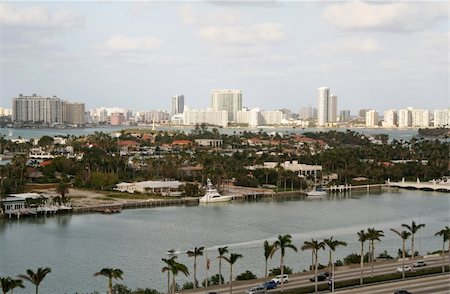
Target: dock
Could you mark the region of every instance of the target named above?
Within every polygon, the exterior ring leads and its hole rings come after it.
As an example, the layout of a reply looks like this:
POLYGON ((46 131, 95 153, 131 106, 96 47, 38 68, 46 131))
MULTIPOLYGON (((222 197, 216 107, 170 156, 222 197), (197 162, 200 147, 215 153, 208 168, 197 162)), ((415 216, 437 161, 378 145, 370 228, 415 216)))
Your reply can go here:
POLYGON ((414 189, 430 191, 446 192, 450 192, 450 181, 442 181, 434 180, 426 182, 421 182, 418 178, 416 182, 405 181, 404 178, 402 181, 398 182, 391 182, 389 179, 386 184, 390 187, 394 187, 408 189, 414 189))

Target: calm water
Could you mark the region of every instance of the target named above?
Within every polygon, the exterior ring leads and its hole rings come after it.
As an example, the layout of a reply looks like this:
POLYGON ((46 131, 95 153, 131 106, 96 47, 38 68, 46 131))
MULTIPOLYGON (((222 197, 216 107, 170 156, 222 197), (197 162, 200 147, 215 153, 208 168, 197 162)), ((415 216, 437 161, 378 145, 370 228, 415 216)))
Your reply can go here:
MULTIPOLYGON (((330 130, 345 131, 348 129, 369 135, 380 134, 388 134, 390 139, 399 139, 408 140, 417 135, 418 133, 417 129, 377 129, 355 128, 335 128, 331 129, 319 128, 222 128, 218 130, 225 134, 231 134, 246 131, 258 131, 262 129, 267 132, 274 132, 302 134, 306 132, 326 132, 330 130)), ((114 132, 120 132, 120 130, 130 128, 138 128, 134 126, 112 126, 108 127, 75 129, 58 129, 52 128, 48 129, 10 129, 0 128, 0 134, 4 135, 8 138, 18 138, 19 136, 26 139, 33 138, 39 138, 45 135, 54 136, 60 136, 73 135, 78 136, 91 134, 95 132, 105 132, 109 133, 114 132), (9 132, 11 130, 13 135, 11 137, 9 132)), ((189 132, 194 128, 190 127, 169 127, 161 126, 156 128, 156 130, 177 130, 189 132)), ((151 127, 138 127, 141 128, 151 130, 151 127)))
MULTIPOLYGON (((217 274, 217 247, 227 245, 235 252, 245 256, 235 264, 235 273, 241 273, 248 269, 261 278, 264 270, 263 241, 276 239, 277 235, 289 233, 298 247, 306 240, 327 238, 332 235, 349 243, 348 247, 338 249, 337 256, 341 258, 352 252, 360 252, 356 232, 371 226, 384 230, 386 235, 376 247, 377 253, 386 250, 392 255, 396 255, 397 249, 401 247, 401 240, 390 232, 389 228, 400 228, 400 223, 410 223, 412 219, 427 225, 418 235, 417 248, 421 253, 440 249, 441 240, 432 235, 450 222, 450 194, 404 190, 400 192, 372 194, 354 194, 346 198, 332 197, 312 200, 299 198, 267 199, 254 202, 235 202, 216 205, 181 207, 166 207, 123 211, 119 214, 107 215, 99 214, 69 215, 36 219, 32 218, 12 221, 4 220, 0 225, 0 275, 14 276, 25 272, 27 268, 36 269, 41 266, 50 266, 53 271, 42 284, 42 293, 65 293, 105 291, 106 279, 91 276, 103 267, 121 268, 124 272, 124 283, 132 288, 149 287, 164 291, 166 287, 166 274, 161 273, 162 263, 161 258, 166 256, 166 251, 172 248, 182 251, 192 249, 196 246, 208 246, 208 256, 212 261, 210 273, 217 274)), ((286 264, 297 272, 309 267, 310 253, 287 251, 286 264)), ((205 257, 199 257, 198 280, 204 280, 205 257)), ((193 259, 181 253, 179 261, 187 264, 192 271, 193 259)), ((279 254, 270 261, 269 268, 279 265, 279 254)), ((32 287, 28 285, 26 290, 20 289, 14 293, 32 293, 32 287)), ((326 263, 326 253, 321 253, 321 263, 326 263)), ((188 280, 180 276, 177 281, 181 284, 188 280)), ((228 278, 228 266, 223 273, 228 278)))

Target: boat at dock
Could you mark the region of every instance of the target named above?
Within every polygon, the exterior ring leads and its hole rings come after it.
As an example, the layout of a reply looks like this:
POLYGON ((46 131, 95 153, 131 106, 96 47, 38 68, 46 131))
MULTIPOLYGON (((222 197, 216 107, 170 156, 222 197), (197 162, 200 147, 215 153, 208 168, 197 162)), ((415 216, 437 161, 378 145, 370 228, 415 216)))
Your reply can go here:
POLYGON ((328 192, 321 187, 317 187, 317 185, 315 188, 310 191, 306 192, 307 196, 322 197, 326 197, 328 192))
POLYGON ((210 180, 211 179, 207 179, 207 181, 206 192, 204 196, 200 198, 199 202, 202 203, 209 203, 224 202, 231 201, 233 197, 234 196, 225 196, 221 195, 213 185, 210 180))

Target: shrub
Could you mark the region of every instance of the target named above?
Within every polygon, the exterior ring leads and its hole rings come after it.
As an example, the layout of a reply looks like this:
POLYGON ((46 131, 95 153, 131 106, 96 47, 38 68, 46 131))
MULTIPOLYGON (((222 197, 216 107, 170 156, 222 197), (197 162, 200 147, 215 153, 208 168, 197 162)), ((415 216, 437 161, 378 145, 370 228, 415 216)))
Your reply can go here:
POLYGON ((258 278, 256 276, 256 275, 251 272, 247 270, 246 272, 242 273, 236 277, 236 280, 250 280, 258 278))
MULTIPOLYGON (((273 276, 280 275, 281 273, 280 267, 278 267, 270 269, 269 274, 269 276, 273 276)), ((293 270, 287 266, 285 264, 283 267, 283 273, 286 274, 292 274, 293 272, 293 270)))

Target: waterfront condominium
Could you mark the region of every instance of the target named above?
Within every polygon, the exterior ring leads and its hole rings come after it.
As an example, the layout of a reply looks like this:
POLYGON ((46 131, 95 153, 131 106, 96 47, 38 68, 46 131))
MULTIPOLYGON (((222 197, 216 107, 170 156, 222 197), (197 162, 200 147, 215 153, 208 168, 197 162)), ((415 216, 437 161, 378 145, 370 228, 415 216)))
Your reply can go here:
POLYGON ((434 112, 434 126, 437 127, 449 127, 450 125, 450 108, 446 108, 448 109, 436 109, 434 112))
POLYGON ((383 127, 392 128, 396 127, 397 125, 397 111, 394 109, 391 109, 384 111, 383 124, 382 122, 383 127))
POLYGON ((211 108, 215 111, 220 111, 224 110, 228 112, 228 122, 237 122, 237 111, 242 110, 242 90, 224 89, 226 90, 215 90, 211 91, 211 108))
POLYGON ((329 124, 332 124, 336 122, 337 114, 337 95, 330 94, 330 89, 327 87, 319 87, 318 104, 318 126, 325 126, 329 124))
POLYGON ((370 110, 366 112, 366 127, 370 128, 377 127, 378 125, 378 112, 375 110, 370 110))
POLYGON ((183 113, 184 109, 184 95, 174 95, 176 96, 172 96, 172 107, 171 114, 172 116, 175 115, 183 113))
POLYGON ((56 96, 49 97, 45 97, 34 94, 31 96, 25 96, 19 93, 19 97, 12 98, 12 121, 19 123, 34 123, 57 124, 61 124, 65 123, 79 125, 84 123, 84 103, 73 103, 66 101, 64 101, 56 96))

